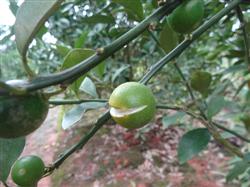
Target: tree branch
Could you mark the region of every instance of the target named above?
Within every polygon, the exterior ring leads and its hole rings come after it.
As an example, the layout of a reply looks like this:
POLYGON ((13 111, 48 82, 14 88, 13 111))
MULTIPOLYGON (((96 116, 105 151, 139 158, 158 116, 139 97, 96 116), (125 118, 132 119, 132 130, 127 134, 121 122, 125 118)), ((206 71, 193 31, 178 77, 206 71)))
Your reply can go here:
POLYGON ((110 115, 109 111, 107 111, 99 118, 93 127, 88 133, 88 134, 82 137, 78 143, 74 145, 69 149, 64 152, 66 153, 64 153, 53 163, 51 167, 47 168, 45 175, 46 176, 51 173, 52 173, 54 169, 58 168, 71 154, 80 149, 89 141, 92 136, 94 136, 97 131, 111 118, 110 115))
MULTIPOLYGON (((243 158, 243 154, 237 147, 233 145, 229 142, 223 138, 221 137, 220 133, 213 129, 209 121, 201 116, 187 110, 180 107, 171 107, 162 105, 158 105, 158 108, 163 109, 169 109, 173 110, 182 111, 189 115, 190 116, 198 120, 206 126, 211 134, 217 142, 223 145, 227 151, 233 155, 237 155, 239 157, 243 158)), ((225 131, 226 129, 229 133, 228 129, 224 128, 225 131)), ((231 133, 231 130, 230 131, 231 133)))
POLYGON ((25 85, 24 89, 28 91, 33 91, 44 88, 50 86, 60 84, 68 84, 75 80, 99 64, 120 49, 125 45, 134 39, 148 28, 148 26, 152 23, 159 21, 161 18, 170 13, 180 4, 181 0, 170 0, 163 6, 159 8, 152 14, 132 29, 107 46, 97 51, 100 51, 96 53, 80 63, 72 67, 61 72, 46 76, 41 76, 33 79, 29 84, 25 85))
POLYGON ((237 16, 240 22, 243 35, 244 39, 245 50, 246 54, 246 62, 248 66, 249 71, 250 69, 250 50, 249 39, 248 34, 246 28, 246 23, 244 19, 244 17, 241 9, 240 6, 237 6, 236 9, 237 16))
POLYGON ((199 37, 211 27, 220 20, 223 16, 227 15, 227 14, 241 3, 241 0, 233 0, 233 1, 229 3, 229 4, 206 22, 193 32, 190 38, 187 38, 182 42, 174 49, 164 57, 158 62, 149 69, 147 74, 144 76, 140 82, 142 83, 146 83, 168 63, 172 60, 177 57, 187 48, 199 37))
POLYGON ((49 104, 56 105, 68 105, 79 104, 87 102, 100 102, 105 103, 109 101, 105 99, 86 99, 84 100, 51 100, 50 99, 49 104))
MULTIPOLYGON (((46 87, 52 85, 60 83, 68 79, 72 79, 76 78, 81 74, 85 73, 89 70, 108 57, 127 43, 133 39, 147 28, 152 21, 160 19, 166 14, 171 12, 179 3, 179 1, 175 1, 170 5, 168 4, 158 9, 155 13, 124 35, 119 38, 110 45, 104 48, 104 52, 100 55, 96 54, 92 56, 76 66, 58 74, 56 74, 46 77, 40 77, 32 81, 31 84, 25 88, 30 91, 46 87), (54 78, 51 80, 49 79, 54 78)), ((151 67, 145 75, 140 81, 141 83, 145 84, 165 65, 172 60, 178 56, 195 40, 202 34, 212 26, 241 2, 241 0, 233 0, 230 4, 214 16, 206 23, 193 32, 192 38, 185 40, 161 60, 151 67)), ((47 169, 45 176, 51 173, 55 169, 59 167, 71 154, 80 149, 86 144, 89 140, 111 117, 109 111, 106 111, 98 120, 88 134, 82 137, 80 141, 69 149, 54 162, 52 166, 47 169)), ((240 157, 243 157, 243 155, 238 149, 221 137, 218 132, 212 130, 211 132, 214 138, 219 142, 224 145, 227 150, 232 153, 240 157)), ((207 128, 211 129, 209 122, 201 116, 198 116, 192 113, 193 112, 186 111, 186 113, 200 120, 207 128)), ((168 107, 168 109, 184 110, 179 108, 173 107, 172 108, 168 107)), ((162 106, 158 106, 158 108, 165 108, 162 106)))

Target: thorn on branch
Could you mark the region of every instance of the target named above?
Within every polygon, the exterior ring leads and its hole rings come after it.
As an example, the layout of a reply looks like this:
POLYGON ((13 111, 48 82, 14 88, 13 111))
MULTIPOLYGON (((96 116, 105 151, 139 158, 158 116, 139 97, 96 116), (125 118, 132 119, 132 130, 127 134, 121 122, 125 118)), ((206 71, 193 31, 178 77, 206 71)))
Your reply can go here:
POLYGON ((166 0, 159 0, 157 1, 158 5, 158 6, 162 6, 168 1, 166 0))
POLYGON ((148 28, 149 31, 155 31, 157 27, 157 24, 155 23, 151 23, 148 28))
POLYGON ((105 51, 103 47, 101 48, 97 48, 96 51, 97 55, 102 55, 104 52, 105 51))

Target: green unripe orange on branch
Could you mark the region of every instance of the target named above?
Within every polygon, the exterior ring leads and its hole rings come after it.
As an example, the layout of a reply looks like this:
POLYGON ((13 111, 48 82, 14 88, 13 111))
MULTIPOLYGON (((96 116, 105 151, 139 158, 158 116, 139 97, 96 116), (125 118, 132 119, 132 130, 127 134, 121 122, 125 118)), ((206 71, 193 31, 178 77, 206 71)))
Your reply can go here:
POLYGON ((197 91, 201 93, 202 94, 206 94, 210 85, 211 81, 212 81, 212 77, 210 73, 205 71, 196 71, 191 74, 191 76, 190 83, 192 88, 197 91))
POLYGON ((204 4, 203 0, 185 0, 182 4, 177 7, 168 17, 168 21, 170 26, 174 31, 178 33, 185 34, 190 33, 199 26, 203 18, 204 14, 204 4))
POLYGON ((49 106, 48 104, 48 100, 43 93, 39 92, 35 92, 22 95, 8 95, 0 96, 0 138, 15 138, 28 135, 38 128, 42 123, 45 119, 47 115, 49 106))
POLYGON ((156 112, 156 102, 153 94, 151 90, 146 86, 142 84, 135 82, 129 82, 122 84, 115 89, 112 93, 109 99, 110 113, 115 122, 126 128, 130 129, 134 129, 139 128, 144 126, 148 123, 153 119, 156 112))
POLYGON ((11 171, 11 175, 12 179, 17 185, 25 187, 31 187, 36 186, 36 185, 43 175, 44 173, 45 166, 43 161, 40 157, 33 155, 29 155, 31 156, 25 156, 16 161, 13 166, 11 171))

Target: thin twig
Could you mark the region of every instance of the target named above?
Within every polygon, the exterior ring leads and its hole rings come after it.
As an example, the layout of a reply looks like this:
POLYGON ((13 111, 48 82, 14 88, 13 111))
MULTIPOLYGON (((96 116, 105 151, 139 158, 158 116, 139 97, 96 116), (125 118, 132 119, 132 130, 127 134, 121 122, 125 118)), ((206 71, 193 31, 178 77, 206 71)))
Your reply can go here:
POLYGON ((199 37, 205 32, 209 29, 223 17, 226 15, 237 6, 241 3, 241 0, 234 0, 227 5, 229 6, 227 6, 221 10, 215 15, 202 25, 194 31, 191 35, 191 37, 187 38, 183 41, 174 49, 165 56, 158 62, 151 67, 148 71, 146 75, 144 76, 140 82, 142 83, 146 83, 159 71, 167 64, 172 60, 180 55, 186 49, 199 37))
POLYGON ((106 99, 84 99, 82 100, 51 100, 50 99, 49 104, 56 105, 68 105, 79 104, 87 102, 100 102, 105 103, 109 101, 106 99))
MULTIPOLYGON (((197 29, 192 33, 191 37, 188 37, 174 49, 169 53, 162 59, 154 65, 142 79, 141 81, 142 83, 146 83, 164 66, 172 60, 178 56, 194 41, 202 34, 218 21, 224 16, 228 14, 228 12, 234 9, 241 1, 239 0, 235 0, 230 4, 219 12, 209 20, 197 29)), ((201 114, 200 119, 204 125, 208 128, 209 131, 215 139, 225 147, 228 151, 234 155, 235 154, 240 157, 243 157, 243 155, 239 149, 223 138, 211 122, 207 117, 205 113, 202 109, 197 103, 196 105, 201 114)), ((190 88, 191 92, 188 93, 190 93, 192 98, 195 102, 195 99, 191 89, 190 88)), ((186 81, 186 79, 185 78, 180 69, 178 69, 181 74, 182 78, 184 77, 184 81, 186 81)))
POLYGON ((240 7, 241 6, 237 6, 236 8, 236 12, 239 20, 240 22, 241 27, 244 39, 245 50, 246 54, 246 62, 248 66, 248 67, 250 71, 250 47, 248 33, 246 27, 246 23, 244 19, 244 16, 240 7))
POLYGON ((171 107, 162 105, 158 105, 158 108, 164 109, 168 109, 182 111, 194 118, 195 118, 201 122, 207 127, 209 131, 216 141, 224 146, 227 151, 233 155, 237 155, 239 157, 243 158, 243 154, 237 147, 233 145, 225 139, 221 137, 220 133, 215 130, 212 127, 209 121, 208 121, 201 116, 192 112, 187 110, 180 107, 171 107))
MULTIPOLYGON (((183 112, 190 116, 194 118, 199 119, 199 115, 194 113, 189 110, 186 109, 182 107, 174 106, 158 105, 157 104, 157 108, 160 109, 165 109, 179 111, 183 112)), ((213 121, 212 122, 216 127, 233 135, 234 135, 240 139, 246 142, 250 143, 250 139, 248 139, 244 137, 236 132, 225 127, 213 121)))
MULTIPOLYGON (((111 118, 109 111, 107 111, 99 118, 93 127, 87 134, 88 135, 83 136, 78 143, 74 145, 69 149, 58 158, 47 171, 47 173, 52 173, 54 169, 58 168, 64 161, 65 160, 73 153, 80 149, 89 141, 91 137, 93 137, 96 132, 111 118)), ((46 173, 45 175, 47 175, 46 173)))
POLYGON ((250 80, 244 80, 237 89, 233 97, 235 99, 239 93, 250 80))
POLYGON ((134 39, 147 29, 150 24, 161 20, 164 16, 169 14, 173 10, 181 3, 181 0, 169 0, 165 5, 159 8, 153 13, 148 17, 141 22, 136 26, 126 33, 124 34, 109 45, 105 47, 101 48, 101 50, 80 63, 72 67, 61 72, 52 74, 47 76, 42 76, 34 78, 29 84, 24 87, 27 91, 33 91, 57 84, 69 84, 80 76, 86 73, 93 68, 112 55, 128 43, 134 39))
POLYGON ((223 126, 218 124, 218 123, 213 122, 214 125, 218 128, 229 133, 234 135, 240 139, 246 142, 250 143, 250 139, 248 139, 244 137, 236 132, 227 128, 223 126))

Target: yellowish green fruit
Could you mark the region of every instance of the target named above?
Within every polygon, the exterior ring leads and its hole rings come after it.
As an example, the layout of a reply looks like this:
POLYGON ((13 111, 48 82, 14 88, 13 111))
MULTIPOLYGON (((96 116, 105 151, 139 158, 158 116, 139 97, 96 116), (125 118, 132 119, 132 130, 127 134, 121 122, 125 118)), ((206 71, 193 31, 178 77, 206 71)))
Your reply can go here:
POLYGON ((174 31, 182 34, 186 34, 191 32, 199 26, 203 18, 204 14, 204 4, 203 0, 185 0, 168 16, 168 20, 169 24, 174 31))
POLYGON ((111 109, 110 112, 113 119, 120 125, 126 128, 130 129, 134 129, 139 128, 144 126, 148 123, 154 118, 156 111, 156 102, 153 94, 151 90, 146 86, 142 84, 135 82, 129 82, 122 84, 115 89, 112 93, 109 100, 109 104, 111 109))

